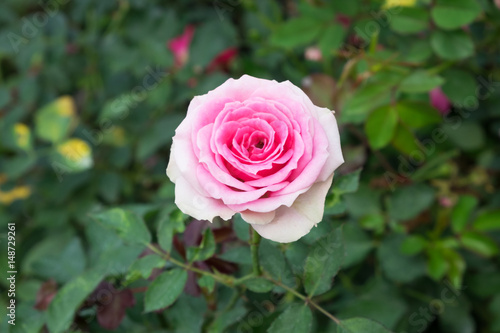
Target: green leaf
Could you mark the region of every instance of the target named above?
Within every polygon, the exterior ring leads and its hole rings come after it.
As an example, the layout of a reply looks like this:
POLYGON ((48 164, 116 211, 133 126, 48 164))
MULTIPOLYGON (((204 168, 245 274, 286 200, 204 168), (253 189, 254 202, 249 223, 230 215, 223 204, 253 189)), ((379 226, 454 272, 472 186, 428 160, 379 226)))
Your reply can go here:
POLYGON ((311 331, 312 323, 312 313, 308 306, 304 304, 293 303, 287 307, 285 311, 278 316, 273 322, 267 331, 269 333, 306 333, 311 331))
POLYGON ((499 230, 500 228, 500 210, 495 210, 491 211, 487 211, 480 214, 474 222, 472 227, 476 230, 481 231, 486 231, 499 230))
POLYGON ((188 274, 186 270, 176 268, 161 274, 151 283, 146 292, 145 297, 145 312, 149 312, 166 307, 174 303, 176 299, 180 296, 187 281, 188 274))
POLYGON ((369 319, 363 318, 350 318, 352 319, 342 320, 339 326, 337 326, 337 333, 389 333, 391 332, 381 324, 369 319))
POLYGON ((61 283, 65 283, 77 276, 83 273, 86 265, 86 260, 85 253, 80 240, 78 237, 74 237, 67 245, 55 254, 44 255, 37 260, 33 262, 33 268, 37 275, 48 280, 52 278, 61 283))
POLYGON ((321 51, 322 55, 327 59, 332 58, 333 54, 343 43, 346 33, 345 29, 339 24, 334 24, 327 27, 319 40, 318 46, 321 51))
POLYGON ((209 293, 212 293, 215 287, 215 280, 213 277, 206 275, 204 275, 198 279, 198 285, 202 288, 206 288, 209 293))
POLYGON ((443 59, 448 60, 459 60, 464 59, 473 55, 474 53, 474 44, 471 38, 465 32, 460 30, 450 32, 446 32, 437 30, 431 35, 431 45, 434 51, 437 55, 443 59))
POLYGON ((467 231, 462 233, 460 237, 461 242, 464 247, 478 254, 486 257, 490 257, 495 255, 499 253, 499 248, 495 241, 483 234, 477 232, 471 231, 467 231))
POLYGON ((341 115, 340 115, 342 122, 347 123, 351 122, 355 123, 359 123, 365 120, 370 111, 384 103, 389 101, 390 97, 390 91, 393 85, 385 84, 381 84, 379 81, 374 83, 368 83, 355 91, 353 95, 348 98, 343 107, 341 115))
POLYGON ((417 152, 421 152, 422 150, 419 144, 418 140, 415 136, 405 125, 399 124, 392 139, 391 144, 397 149, 401 152, 407 155, 417 152))
POLYGON ((407 77, 402 81, 399 89, 403 92, 414 93, 424 93, 429 91, 437 87, 442 85, 444 83, 444 79, 437 75, 428 74, 430 72, 423 70, 416 70, 407 77))
POLYGON ((357 170, 344 176, 338 176, 334 178, 334 184, 333 191, 339 194, 352 193, 357 191, 359 186, 360 177, 362 169, 357 170))
POLYGON ((339 12, 349 16, 352 16, 358 13, 360 9, 361 5, 359 0, 351 0, 353 1, 349 1, 337 2, 339 1, 328 2, 328 4, 332 9, 335 13, 339 12))
POLYGON ((273 32, 270 38, 270 44, 274 46, 290 49, 310 43, 319 35, 323 28, 314 17, 300 17, 291 19, 279 25, 273 32))
POLYGON ((235 233, 238 238, 239 239, 246 242, 250 240, 249 224, 243 220, 240 214, 235 214, 232 219, 233 227, 233 229, 235 233))
POLYGON ((47 314, 47 325, 51 333, 56 333, 63 332, 70 327, 74 315, 80 305, 90 293, 94 290, 104 277, 101 271, 97 270, 90 270, 70 281, 68 284, 64 285, 62 289, 58 291, 56 295, 50 304, 47 314))
POLYGON ((453 68, 443 72, 443 75, 445 82, 442 87, 443 92, 450 100, 454 104, 459 107, 475 105, 477 104, 477 85, 476 80, 471 73, 461 70, 453 68))
POLYGON ((338 227, 326 236, 318 240, 312 248, 306 260, 304 271, 304 285, 307 295, 310 297, 323 293, 330 289, 333 277, 336 275, 342 265, 345 254, 342 233, 342 227, 338 227))
POLYGON ((272 278, 285 284, 291 286, 295 285, 296 281, 293 277, 292 271, 287 262, 283 253, 280 249, 278 244, 262 238, 259 247, 259 258, 261 266, 265 272, 269 273, 272 278))
POLYGON ((228 251, 224 253, 217 256, 218 258, 232 262, 244 265, 252 265, 252 261, 250 247, 247 245, 237 247, 233 247, 228 251))
POLYGON ((68 136, 76 123, 75 106, 72 97, 68 96, 62 96, 35 113, 35 131, 39 138, 54 143, 58 143, 68 136))
POLYGON ((369 230, 373 230, 377 233, 381 233, 384 229, 385 225, 385 219, 383 215, 378 213, 373 213, 375 214, 369 214, 363 217, 359 222, 362 227, 369 230))
POLYGON ((449 264, 448 277, 455 288, 459 289, 462 285, 463 277, 466 267, 466 263, 460 254, 453 250, 449 249, 445 249, 444 253, 449 264))
POLYGON ((428 256, 427 269, 430 277, 437 281, 441 280, 448 270, 449 269, 449 265, 441 248, 429 248, 427 252, 428 256))
POLYGON ((348 223, 343 226, 343 234, 345 251, 346 255, 343 261, 343 268, 347 268, 359 263, 370 253, 374 246, 374 242, 371 237, 356 224, 354 223, 348 223))
POLYGON ((424 30, 428 28, 430 23, 428 11, 422 8, 414 7, 401 7, 398 11, 397 15, 391 16, 390 25, 393 31, 403 34, 407 34, 416 33, 424 30))
POLYGON ((170 144, 175 133, 175 130, 183 119, 184 115, 172 114, 156 121, 149 129, 145 131, 139 139, 137 146, 137 158, 142 161, 151 155, 160 148, 170 144))
MULTIPOLYGON (((203 314, 207 312, 207 305, 204 297, 196 297, 190 296, 184 293, 179 298, 169 309, 161 314, 166 316, 169 327, 174 328, 173 332, 178 333, 199 332, 203 332, 202 327, 205 317, 201 315, 192 315, 195 314, 203 314)), ((156 333, 160 333, 157 330, 156 333)))
POLYGON ((127 210, 124 210, 120 208, 113 208, 100 213, 92 214, 91 216, 104 226, 111 229, 117 233, 120 238, 129 243, 134 244, 141 244, 145 245, 150 243, 151 239, 150 233, 143 220, 137 215, 127 210))
POLYGON ((423 237, 419 235, 412 235, 405 239, 401 245, 401 252, 407 255, 414 255, 420 253, 424 250, 428 243, 426 239, 423 237))
POLYGON ((405 236, 400 234, 393 234, 384 238, 377 250, 377 259, 383 271, 391 281, 408 283, 422 276, 425 276, 425 261, 423 257, 419 255, 413 256, 409 256, 401 253, 401 247, 405 239, 405 236))
POLYGON ((442 122, 442 118, 436 109, 426 103, 413 101, 401 101, 396 105, 396 109, 399 117, 402 122, 406 125, 413 129, 417 129, 433 124, 438 124, 442 122))
POLYGON ((263 293, 271 291, 275 285, 271 282, 263 278, 256 277, 245 281, 244 284, 248 289, 254 292, 259 293, 263 293))
POLYGON ((457 29, 470 23, 480 14, 481 10, 479 3, 475 0, 437 0, 436 5, 432 8, 431 14, 437 26, 443 29, 452 30, 457 29))
POLYGON ((183 232, 185 229, 184 220, 182 216, 177 216, 178 213, 176 207, 172 205, 173 206, 166 207, 161 210, 159 214, 158 230, 157 232, 158 242, 163 250, 170 252, 172 247, 172 243, 173 237, 176 232, 183 232))
POLYGON ((187 250, 187 258, 189 262, 199 261, 203 261, 208 259, 214 255, 216 249, 216 245, 214 237, 211 229, 207 228, 204 233, 202 241, 199 247, 189 247, 187 250))
POLYGON ((422 184, 417 184, 409 186, 396 189, 388 200, 390 216, 395 219, 402 221, 412 219, 429 207, 434 202, 435 196, 435 191, 429 186, 422 184))
POLYGON ((481 149, 486 143, 486 136, 485 131, 483 127, 479 122, 468 121, 464 121, 457 127, 456 125, 446 124, 443 126, 444 134, 459 148, 465 151, 475 151, 481 149))
POLYGON ((471 215, 478 203, 478 198, 471 196, 465 195, 461 196, 456 204, 453 208, 451 215, 451 225, 454 233, 459 233, 464 230, 471 215))
POLYGON ((126 280, 129 283, 138 279, 139 278, 147 279, 151 276, 153 269, 157 268, 161 268, 165 266, 166 262, 163 258, 155 254, 150 254, 152 255, 147 255, 138 259, 133 263, 128 272, 126 280))
POLYGON ((390 142, 394 135, 397 125, 398 120, 398 116, 395 108, 389 105, 386 105, 375 110, 369 115, 367 120, 365 124, 365 131, 367 135, 370 145, 375 149, 380 149, 386 146, 390 142))

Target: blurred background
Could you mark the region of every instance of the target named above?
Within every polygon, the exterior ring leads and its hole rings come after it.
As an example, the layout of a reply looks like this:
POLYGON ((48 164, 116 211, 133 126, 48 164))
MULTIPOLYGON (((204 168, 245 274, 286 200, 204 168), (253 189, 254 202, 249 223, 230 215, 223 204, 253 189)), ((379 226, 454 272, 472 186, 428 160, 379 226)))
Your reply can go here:
MULTIPOLYGON (((160 261, 138 261, 138 257, 150 254, 143 244, 128 243, 90 217, 93 212, 112 207, 123 207, 141 217, 153 234, 152 242, 164 244, 155 230, 168 230, 173 251, 181 259, 186 248, 199 245, 205 224, 192 220, 175 209, 172 186, 165 174, 172 137, 193 96, 204 94, 229 78, 246 74, 279 81, 288 80, 302 88, 317 105, 336 110, 346 163, 340 168, 328 197, 324 222, 297 243, 279 245, 265 240, 262 246, 299 280, 289 282, 300 291, 305 258, 317 240, 342 223, 345 254, 341 270, 330 289, 314 299, 338 318, 367 317, 395 332, 500 332, 500 184, 500 0, 353 0, 347 1, 255 0, 166 1, 154 0, 1 0, 0 9, 0 179, 1 309, 10 304, 8 273, 11 261, 16 262, 16 326, 8 325, 9 316, 0 317, 0 332, 252 332, 279 331, 273 322, 294 298, 282 289, 251 286, 238 292, 192 273, 176 303, 163 311, 144 311, 144 293, 155 277, 169 266, 160 261), (15 223, 15 259, 7 249, 9 223, 15 223)), ((194 263, 203 270, 240 276, 251 268, 247 226, 236 217, 234 222, 211 225, 215 246, 210 258, 194 263)), ((316 311, 305 331, 337 332, 336 325, 316 311)))

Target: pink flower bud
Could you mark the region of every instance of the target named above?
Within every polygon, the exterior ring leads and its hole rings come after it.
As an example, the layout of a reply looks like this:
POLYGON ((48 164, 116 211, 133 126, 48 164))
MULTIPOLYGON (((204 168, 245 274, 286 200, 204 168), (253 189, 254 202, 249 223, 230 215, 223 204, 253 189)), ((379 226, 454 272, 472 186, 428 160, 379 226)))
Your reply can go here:
POLYGON ((449 100, 440 87, 438 87, 429 92, 430 101, 432 106, 436 109, 443 115, 445 115, 449 113, 451 108, 451 104, 449 100))

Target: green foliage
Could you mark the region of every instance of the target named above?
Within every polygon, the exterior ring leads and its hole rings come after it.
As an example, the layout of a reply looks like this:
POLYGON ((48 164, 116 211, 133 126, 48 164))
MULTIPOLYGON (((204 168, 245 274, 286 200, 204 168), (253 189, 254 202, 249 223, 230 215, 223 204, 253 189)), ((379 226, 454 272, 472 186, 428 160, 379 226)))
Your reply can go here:
POLYGON ((129 243, 147 244, 151 241, 151 236, 144 222, 138 215, 130 211, 119 208, 113 208, 102 212, 91 215, 94 219, 106 227, 116 232, 120 238, 129 243))
POLYGON ((310 309, 304 304, 294 304, 289 305, 289 306, 272 324, 266 332, 273 333, 298 332, 310 332, 311 328, 312 320, 312 314, 310 309))
POLYGON ((317 241, 308 255, 305 263, 304 286, 307 293, 310 297, 323 293, 330 289, 331 283, 333 278, 337 273, 341 266, 344 255, 344 249, 341 228, 336 228, 334 231, 317 241))
POLYGON ((158 276, 148 288, 145 295, 145 303, 144 308, 146 312, 157 310, 168 306, 175 302, 175 301, 180 295, 186 283, 188 276, 185 270, 176 268, 169 271, 165 272, 158 276))
POLYGON ((215 240, 212 232, 209 228, 204 233, 202 241, 199 247, 191 247, 187 249, 187 258, 189 262, 198 261, 203 261, 208 259, 214 255, 216 248, 215 240))
POLYGON ((353 333, 362 332, 383 333, 391 332, 380 324, 371 320, 364 318, 354 318, 342 321, 340 325, 338 326, 337 333, 353 333))

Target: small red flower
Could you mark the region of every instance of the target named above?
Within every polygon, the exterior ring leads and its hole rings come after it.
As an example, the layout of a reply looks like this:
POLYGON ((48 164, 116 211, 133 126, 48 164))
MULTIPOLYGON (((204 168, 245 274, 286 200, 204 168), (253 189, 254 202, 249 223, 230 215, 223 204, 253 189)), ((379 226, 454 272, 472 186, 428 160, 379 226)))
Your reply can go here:
POLYGON ((185 29, 183 33, 177 37, 172 39, 168 43, 168 47, 173 54, 175 59, 175 64, 177 67, 181 67, 185 65, 189 58, 189 47, 195 31, 195 27, 192 25, 188 25, 185 29))

